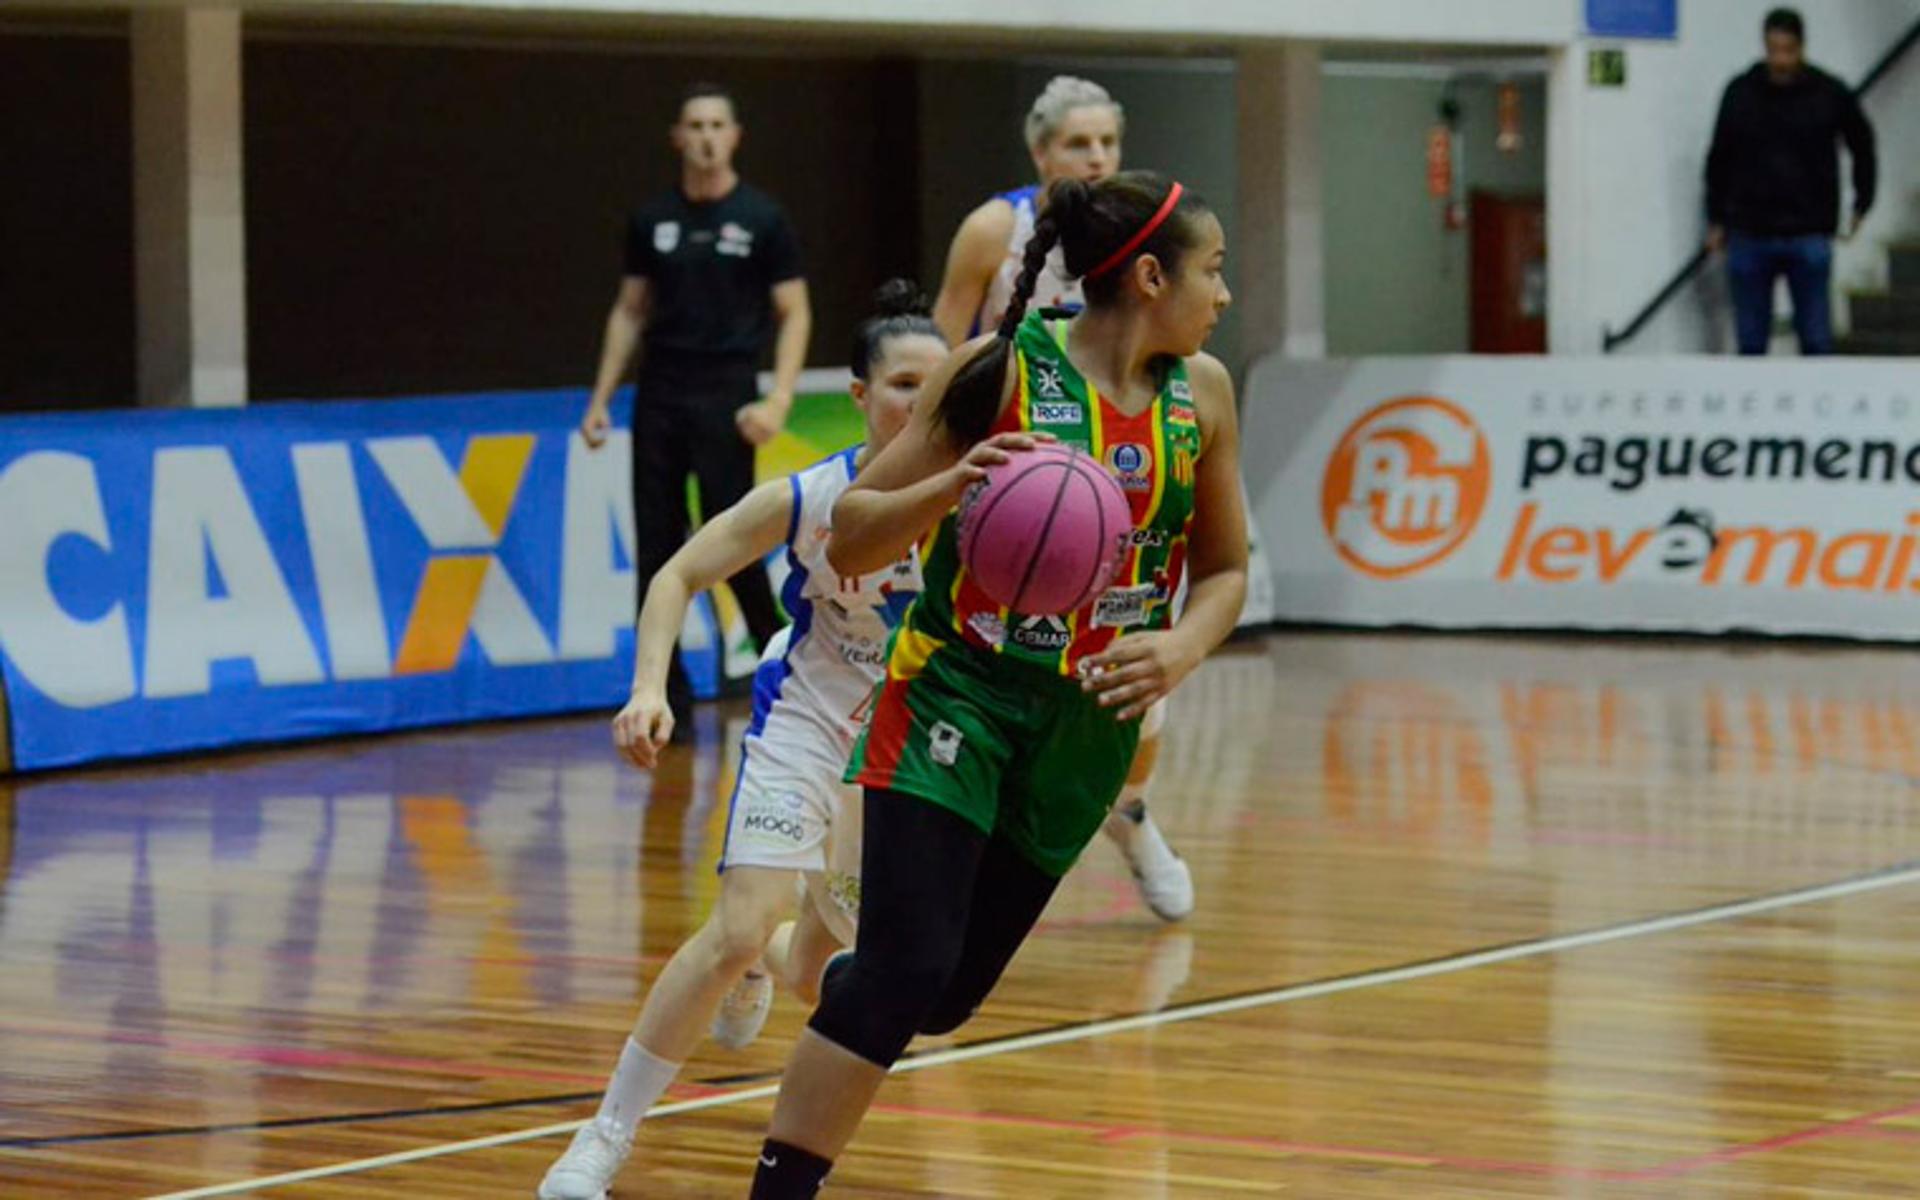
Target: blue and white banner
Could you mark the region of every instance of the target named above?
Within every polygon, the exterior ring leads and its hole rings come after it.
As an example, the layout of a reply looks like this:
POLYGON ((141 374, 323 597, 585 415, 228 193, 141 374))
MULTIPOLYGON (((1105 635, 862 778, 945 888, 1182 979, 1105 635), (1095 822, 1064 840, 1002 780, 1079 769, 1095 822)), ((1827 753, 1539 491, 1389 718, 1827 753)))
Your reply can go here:
MULTIPOLYGON (((595 451, 573 431, 585 397, 559 391, 422 400, 274 405, 235 411, 122 411, 0 419, 0 657, 14 768, 30 769, 210 747, 618 705, 628 689, 634 608, 629 437, 623 428, 595 451)), ((708 607, 688 625, 706 648, 687 654, 697 691, 715 690, 721 640, 708 607)))

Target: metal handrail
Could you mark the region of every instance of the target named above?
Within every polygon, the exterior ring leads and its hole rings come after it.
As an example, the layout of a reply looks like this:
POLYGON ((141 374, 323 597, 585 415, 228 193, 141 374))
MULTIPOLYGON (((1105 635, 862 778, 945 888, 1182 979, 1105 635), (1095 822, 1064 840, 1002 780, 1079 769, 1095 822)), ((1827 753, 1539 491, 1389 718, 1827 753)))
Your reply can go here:
MULTIPOLYGON (((1704 246, 1695 252, 1619 333, 1603 326, 1603 353, 1611 354, 1616 348, 1635 337, 1670 300, 1684 288, 1712 257, 1704 246)), ((1855 96, 1863 98, 1920 40, 1920 20, 1916 23, 1896 42, 1867 73, 1855 90, 1855 96)))

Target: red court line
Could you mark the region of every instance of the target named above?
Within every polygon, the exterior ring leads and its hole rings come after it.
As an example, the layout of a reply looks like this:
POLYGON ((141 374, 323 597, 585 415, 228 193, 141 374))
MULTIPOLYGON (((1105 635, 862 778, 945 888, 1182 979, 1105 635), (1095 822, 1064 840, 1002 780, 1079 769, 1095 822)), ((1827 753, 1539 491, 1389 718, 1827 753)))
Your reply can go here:
POLYGON ((1883 1140, 1905 1142, 1920 1142, 1920 1130, 1875 1125, 1862 1129, 1849 1131, 1848 1136, 1855 1136, 1873 1140, 1883 1140))
POLYGON ((1668 1179, 1691 1174, 1716 1166, 1814 1141, 1840 1136, 1880 1136, 1875 1131, 1879 1122, 1895 1118, 1920 1114, 1920 1101, 1893 1108, 1818 1125, 1760 1140, 1726 1147, 1635 1172, 1632 1177, 1637 1181, 1668 1179))

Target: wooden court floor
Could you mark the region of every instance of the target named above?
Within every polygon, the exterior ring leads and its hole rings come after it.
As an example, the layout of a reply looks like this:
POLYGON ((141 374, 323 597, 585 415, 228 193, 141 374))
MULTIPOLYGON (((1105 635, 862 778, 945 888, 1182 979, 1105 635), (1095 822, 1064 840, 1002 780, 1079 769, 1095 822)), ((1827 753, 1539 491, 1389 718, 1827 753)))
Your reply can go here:
MULTIPOLYGON (((1140 906, 1113 850, 1094 846, 984 1012, 954 1037, 921 1043, 844 1160, 827 1194, 852 1197, 1847 1197, 1920 1195, 1920 679, 1913 653, 1889 648, 1284 634, 1218 656, 1175 700, 1156 811, 1195 869, 1200 909, 1184 926, 1162 927, 1140 906)), ((739 711, 705 710, 698 741, 651 778, 616 765, 600 717, 459 730, 0 784, 0 1196, 525 1197, 596 1096, 646 983, 709 906, 739 711)), ((739 1054, 704 1049, 643 1137, 616 1196, 741 1197, 800 1007, 784 996, 762 1041, 739 1054)))

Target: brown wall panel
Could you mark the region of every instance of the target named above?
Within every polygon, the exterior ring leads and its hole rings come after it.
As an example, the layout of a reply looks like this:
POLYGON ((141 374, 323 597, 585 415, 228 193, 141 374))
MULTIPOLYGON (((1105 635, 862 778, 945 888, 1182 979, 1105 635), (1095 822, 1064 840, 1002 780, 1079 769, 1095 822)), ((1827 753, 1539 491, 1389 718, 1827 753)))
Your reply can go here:
POLYGON ((121 405, 133 402, 134 366, 129 45, 124 35, 0 34, 0 411, 121 405))
POLYGON ((606 311, 618 282, 624 213, 642 197, 675 181, 678 166, 664 139, 684 85, 712 78, 738 90, 747 132, 739 162, 744 176, 786 204, 800 232, 816 305, 813 365, 841 364, 851 327, 882 271, 917 260, 917 202, 912 171, 876 174, 878 162, 917 163, 912 127, 891 106, 913 111, 912 66, 844 59, 704 58, 642 53, 253 39, 245 48, 249 327, 252 391, 256 398, 367 396, 588 384, 606 311))

